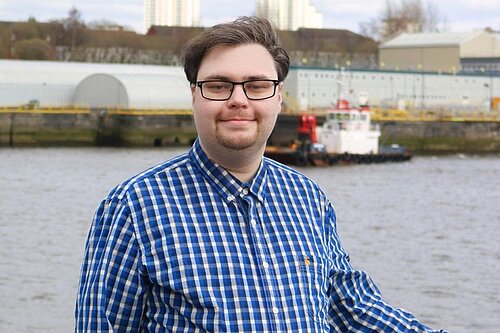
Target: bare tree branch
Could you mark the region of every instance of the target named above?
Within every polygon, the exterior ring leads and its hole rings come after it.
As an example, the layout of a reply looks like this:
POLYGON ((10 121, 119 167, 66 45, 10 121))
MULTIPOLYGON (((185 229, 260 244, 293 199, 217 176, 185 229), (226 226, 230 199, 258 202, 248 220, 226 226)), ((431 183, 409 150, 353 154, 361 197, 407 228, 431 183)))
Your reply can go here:
POLYGON ((360 27, 361 33, 377 40, 384 41, 402 32, 418 33, 419 32, 434 32, 439 30, 438 27, 442 20, 439 13, 437 6, 430 0, 425 3, 421 0, 386 0, 385 6, 376 18, 360 23, 360 27))

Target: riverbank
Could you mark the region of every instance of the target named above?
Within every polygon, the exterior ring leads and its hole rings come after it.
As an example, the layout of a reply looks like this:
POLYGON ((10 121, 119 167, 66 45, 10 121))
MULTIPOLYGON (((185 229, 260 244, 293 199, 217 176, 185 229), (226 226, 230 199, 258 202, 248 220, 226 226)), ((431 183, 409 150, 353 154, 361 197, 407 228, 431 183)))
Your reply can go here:
MULTIPOLYGON (((79 146, 123 146, 134 147, 190 145, 196 137, 196 132, 191 115, 186 111, 175 114, 147 113, 115 113, 105 110, 82 110, 70 112, 52 112, 48 113, 38 112, 0 112, 0 147, 79 146)), ((380 140, 381 145, 399 144, 405 146, 415 154, 466 153, 500 153, 500 122, 460 121, 379 121, 374 123, 379 125, 382 133, 380 140)), ((270 145, 286 146, 296 138, 296 130, 299 116, 283 114, 278 119, 278 123, 269 141, 270 145)), ((324 120, 319 117, 319 125, 324 120)))

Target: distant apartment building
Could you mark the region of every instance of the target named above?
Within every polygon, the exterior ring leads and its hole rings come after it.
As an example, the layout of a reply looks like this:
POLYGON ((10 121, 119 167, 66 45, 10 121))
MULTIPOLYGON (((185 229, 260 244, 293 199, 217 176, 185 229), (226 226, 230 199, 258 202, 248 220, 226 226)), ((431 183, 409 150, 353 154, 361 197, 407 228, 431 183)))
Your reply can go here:
POLYGON ((144 0, 144 32, 147 32, 152 25, 163 26, 184 26, 191 27, 199 25, 200 9, 200 0, 144 0))
POLYGON ((323 15, 311 4, 309 0, 258 0, 257 5, 257 16, 266 18, 275 23, 279 30, 297 30, 300 28, 314 28, 321 29, 323 26, 323 15))

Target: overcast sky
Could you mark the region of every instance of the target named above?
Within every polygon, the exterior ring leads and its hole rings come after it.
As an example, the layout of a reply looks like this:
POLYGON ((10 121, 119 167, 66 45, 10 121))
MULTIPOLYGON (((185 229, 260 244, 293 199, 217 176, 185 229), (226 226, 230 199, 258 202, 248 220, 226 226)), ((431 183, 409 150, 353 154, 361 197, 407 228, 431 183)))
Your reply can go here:
MULTIPOLYGON (((0 0, 0 21, 25 21, 31 16, 42 22, 54 19, 64 18, 72 7, 76 7, 81 13, 83 20, 87 22, 104 19, 129 27, 138 32, 143 32, 143 0, 0 0)), ((441 23, 440 28, 449 31, 457 32, 490 27, 500 32, 500 0, 434 0, 433 2, 438 10, 441 23)), ((346 29, 359 33, 359 23, 377 17, 385 4, 386 0, 312 0, 311 2, 323 15, 325 28, 346 29)), ((254 14, 257 0, 238 1, 232 0, 201 0, 201 15, 202 25, 208 26, 218 22, 230 20, 238 16, 254 14)), ((423 0, 424 3, 433 0, 423 0)))

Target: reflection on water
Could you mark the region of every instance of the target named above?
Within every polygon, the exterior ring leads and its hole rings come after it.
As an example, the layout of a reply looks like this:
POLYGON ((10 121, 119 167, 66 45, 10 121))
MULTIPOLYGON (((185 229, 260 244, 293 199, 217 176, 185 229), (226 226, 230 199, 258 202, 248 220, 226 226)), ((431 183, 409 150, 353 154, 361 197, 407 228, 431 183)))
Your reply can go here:
MULTIPOLYGON (((417 157, 410 163, 300 169, 321 184, 337 208, 339 233, 355 267, 369 272, 389 302, 412 312, 424 322, 434 327, 443 327, 453 332, 497 332, 500 322, 500 269, 500 157, 417 157)), ((113 186, 132 174, 177 154, 183 150, 123 149, 4 149, 0 150, 0 326, 0 332, 51 332, 60 333, 72 331, 74 302, 84 244, 91 218, 99 202, 113 186)))

